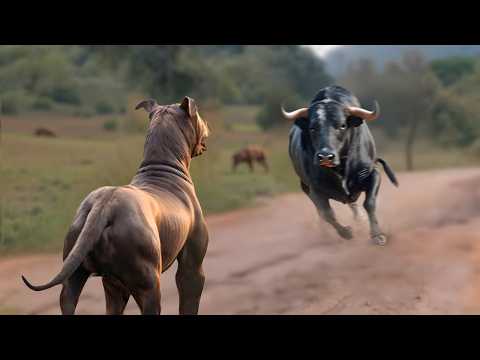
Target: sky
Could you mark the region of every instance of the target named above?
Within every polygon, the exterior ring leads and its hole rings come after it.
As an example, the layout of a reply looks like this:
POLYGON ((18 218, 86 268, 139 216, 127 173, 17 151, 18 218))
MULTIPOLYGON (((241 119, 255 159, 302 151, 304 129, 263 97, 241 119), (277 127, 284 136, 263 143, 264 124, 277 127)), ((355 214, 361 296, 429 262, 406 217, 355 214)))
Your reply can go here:
POLYGON ((306 45, 313 48, 320 57, 322 57, 326 55, 329 51, 341 45, 306 45))

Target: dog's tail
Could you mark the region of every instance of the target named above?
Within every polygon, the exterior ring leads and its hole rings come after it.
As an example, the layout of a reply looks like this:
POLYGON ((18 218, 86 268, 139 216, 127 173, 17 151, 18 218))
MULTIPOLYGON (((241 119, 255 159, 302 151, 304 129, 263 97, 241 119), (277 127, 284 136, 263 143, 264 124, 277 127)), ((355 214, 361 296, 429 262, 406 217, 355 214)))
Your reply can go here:
POLYGON ((399 185, 398 181, 393 171, 387 163, 386 161, 380 158, 377 158, 376 162, 380 162, 381 163, 383 167, 385 172, 390 180, 394 185, 398 187, 399 185))
POLYGON ((92 249, 99 239, 109 220, 110 216, 110 211, 108 206, 105 206, 110 199, 113 192, 113 190, 109 196, 105 196, 94 204, 86 219, 86 221, 78 238, 74 246, 64 261, 62 269, 51 281, 46 284, 37 286, 33 285, 22 275, 22 280, 31 290, 38 291, 42 291, 63 283, 67 279, 74 273, 84 260, 87 255, 92 249))

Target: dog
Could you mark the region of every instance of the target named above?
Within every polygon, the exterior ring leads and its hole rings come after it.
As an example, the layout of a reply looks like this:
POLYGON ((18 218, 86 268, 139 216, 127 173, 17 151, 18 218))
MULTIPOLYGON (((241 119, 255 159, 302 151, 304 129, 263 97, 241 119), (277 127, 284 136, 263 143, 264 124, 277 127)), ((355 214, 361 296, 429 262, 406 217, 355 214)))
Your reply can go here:
POLYGON ((81 204, 65 239, 63 256, 64 262, 62 270, 46 285, 34 286, 22 275, 23 282, 32 290, 41 291, 61 284, 60 305, 62 314, 74 314, 81 291, 90 275, 101 276, 105 293, 107 314, 122 314, 129 299, 132 295, 142 314, 161 314, 160 276, 177 260, 176 282, 179 294, 179 314, 197 314, 205 279, 202 265, 208 243, 208 230, 189 170, 191 160, 206 151, 206 140, 209 134, 208 123, 201 118, 195 100, 186 96, 180 104, 161 106, 154 100, 146 100, 139 103, 135 110, 144 109, 149 113, 150 123, 144 147, 144 159, 129 185, 116 187, 108 186, 97 189, 88 195, 81 204))

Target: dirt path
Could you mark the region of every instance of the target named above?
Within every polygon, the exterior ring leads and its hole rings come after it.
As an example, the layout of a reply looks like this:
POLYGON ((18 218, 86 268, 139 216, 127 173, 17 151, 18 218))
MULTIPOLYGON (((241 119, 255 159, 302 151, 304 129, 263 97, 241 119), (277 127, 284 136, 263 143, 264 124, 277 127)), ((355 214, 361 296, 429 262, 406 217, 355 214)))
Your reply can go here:
MULTIPOLYGON (((319 220, 313 206, 303 194, 290 194, 267 201, 256 209, 241 210, 208 218, 211 240, 205 263, 206 285, 201 305, 201 314, 453 314, 480 313, 480 168, 399 174, 401 189, 396 189, 384 178, 379 205, 379 220, 391 237, 387 247, 376 247, 369 242, 366 217, 354 226, 357 237, 349 241, 340 239, 329 227, 319 220)), ((60 269, 61 260, 59 255, 29 256, 0 260, 0 310, 9 313, 36 314, 59 314, 58 287, 39 293, 30 292, 21 282, 19 274, 24 273, 36 284, 50 279, 60 269)), ((100 280, 92 277, 87 284, 79 303, 78 314, 103 314, 105 304, 100 280)), ((176 314, 178 300, 174 280, 175 266, 163 276, 163 314, 176 314)), ((345 223, 354 223, 348 207, 338 204, 335 208, 340 219, 345 223)), ((135 314, 139 312, 131 298, 126 313, 135 314)))

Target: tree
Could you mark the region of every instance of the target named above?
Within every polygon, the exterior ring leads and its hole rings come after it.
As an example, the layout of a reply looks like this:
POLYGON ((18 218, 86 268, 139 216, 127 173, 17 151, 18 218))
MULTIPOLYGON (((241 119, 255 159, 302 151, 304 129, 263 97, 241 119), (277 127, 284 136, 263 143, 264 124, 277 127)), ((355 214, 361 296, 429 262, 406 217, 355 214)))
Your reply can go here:
POLYGON ((375 69, 373 61, 368 59, 362 59, 350 65, 345 77, 341 81, 358 96, 362 104, 370 103, 375 99, 381 104, 381 119, 371 125, 383 128, 389 136, 395 137, 399 135, 400 130, 404 130, 406 134, 405 139, 405 158, 407 170, 414 170, 414 149, 421 123, 431 123, 433 106, 436 102, 437 95, 441 87, 438 80, 432 73, 428 64, 417 50, 405 53, 401 62, 391 62, 386 65, 384 71, 379 73, 375 69))
POLYGON ((411 172, 414 168, 413 155, 414 157, 414 145, 417 138, 419 127, 421 123, 431 120, 431 115, 439 89, 439 85, 437 80, 429 70, 428 65, 419 51, 412 51, 405 54, 403 59, 403 63, 405 70, 405 79, 411 86, 405 98, 410 100, 406 105, 408 109, 407 113, 407 134, 405 151, 406 153, 406 169, 411 172))
POLYGON ((431 67, 434 73, 442 83, 445 86, 449 86, 455 83, 464 77, 468 75, 473 73, 475 69, 475 59, 472 57, 452 57, 445 59, 435 60, 431 62, 431 67))

